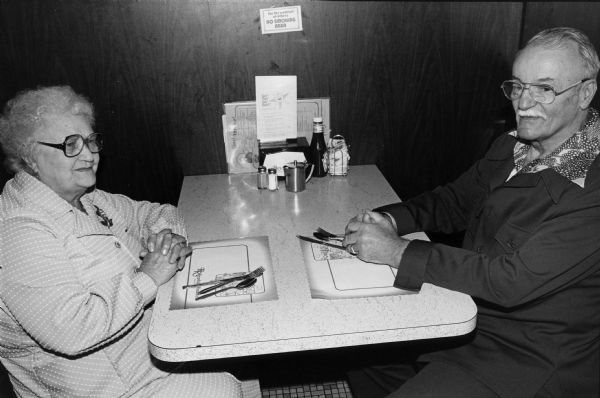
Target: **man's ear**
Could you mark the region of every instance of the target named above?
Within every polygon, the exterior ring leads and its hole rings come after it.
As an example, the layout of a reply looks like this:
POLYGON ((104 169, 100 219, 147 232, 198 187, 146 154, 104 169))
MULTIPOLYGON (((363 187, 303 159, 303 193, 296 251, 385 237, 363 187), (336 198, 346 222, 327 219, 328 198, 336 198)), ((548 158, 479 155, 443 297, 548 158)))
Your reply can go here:
POLYGON ((582 83, 583 86, 579 93, 579 105, 581 109, 587 109, 595 95, 597 88, 597 84, 596 79, 592 79, 582 83))

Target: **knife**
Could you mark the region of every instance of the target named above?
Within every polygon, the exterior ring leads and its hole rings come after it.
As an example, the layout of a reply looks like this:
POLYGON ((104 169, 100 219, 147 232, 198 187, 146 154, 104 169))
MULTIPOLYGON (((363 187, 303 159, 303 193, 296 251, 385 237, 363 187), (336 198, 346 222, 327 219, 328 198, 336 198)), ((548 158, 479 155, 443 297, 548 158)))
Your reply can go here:
POLYGON ((345 247, 341 245, 337 245, 326 242, 316 239, 313 238, 300 235, 297 235, 297 238, 308 242, 320 244, 326 246, 331 247, 345 251, 347 249, 345 247))

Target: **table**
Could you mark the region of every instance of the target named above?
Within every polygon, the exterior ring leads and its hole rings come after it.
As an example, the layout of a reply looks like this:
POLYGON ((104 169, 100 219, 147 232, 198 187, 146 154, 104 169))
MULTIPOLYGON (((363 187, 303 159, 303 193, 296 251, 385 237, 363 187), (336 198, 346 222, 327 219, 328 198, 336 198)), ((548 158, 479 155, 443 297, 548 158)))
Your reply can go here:
POLYGON ((369 297, 333 300, 312 299, 297 234, 310 235, 319 226, 331 231, 342 231, 348 220, 362 210, 399 201, 398 197, 375 165, 351 166, 348 176, 330 176, 310 179, 305 191, 297 193, 287 192, 283 180, 277 191, 257 190, 255 174, 185 176, 178 206, 185 218, 190 242, 268 235, 278 299, 273 301, 169 311, 169 298, 172 287, 172 280, 159 288, 148 335, 151 353, 160 360, 173 362, 236 357, 455 336, 466 334, 475 328, 477 307, 468 295, 427 284, 417 294, 396 296, 369 297))

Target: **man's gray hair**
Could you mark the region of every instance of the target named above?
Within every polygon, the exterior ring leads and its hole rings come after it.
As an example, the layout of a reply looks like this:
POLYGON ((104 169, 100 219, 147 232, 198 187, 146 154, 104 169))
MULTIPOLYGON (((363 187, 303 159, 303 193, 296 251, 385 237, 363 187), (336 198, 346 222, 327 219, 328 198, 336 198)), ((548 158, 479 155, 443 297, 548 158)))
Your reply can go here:
POLYGON ((537 34, 528 41, 525 48, 535 46, 550 48, 563 48, 570 45, 575 45, 583 63, 587 78, 596 78, 600 67, 600 63, 597 52, 594 46, 587 36, 578 29, 567 27, 556 27, 544 30, 537 34))

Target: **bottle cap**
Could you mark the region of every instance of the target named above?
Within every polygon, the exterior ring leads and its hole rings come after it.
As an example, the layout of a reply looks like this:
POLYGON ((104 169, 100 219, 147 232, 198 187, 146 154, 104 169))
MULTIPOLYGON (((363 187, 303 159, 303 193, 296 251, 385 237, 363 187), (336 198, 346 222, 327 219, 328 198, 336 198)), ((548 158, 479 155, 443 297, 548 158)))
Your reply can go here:
POLYGON ((259 172, 266 172, 266 167, 264 166, 259 166, 258 169, 259 172))
POLYGON ((277 173, 277 169, 275 168, 269 168, 268 171, 269 174, 275 174, 277 173))
POLYGON ((321 123, 323 122, 323 118, 321 117, 314 117, 313 120, 313 122, 321 123))

